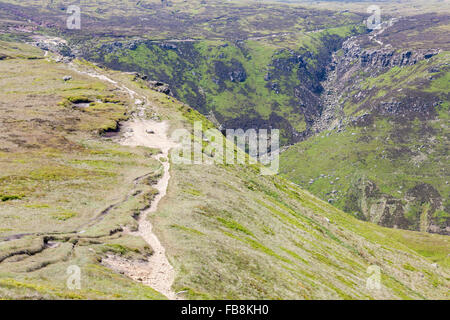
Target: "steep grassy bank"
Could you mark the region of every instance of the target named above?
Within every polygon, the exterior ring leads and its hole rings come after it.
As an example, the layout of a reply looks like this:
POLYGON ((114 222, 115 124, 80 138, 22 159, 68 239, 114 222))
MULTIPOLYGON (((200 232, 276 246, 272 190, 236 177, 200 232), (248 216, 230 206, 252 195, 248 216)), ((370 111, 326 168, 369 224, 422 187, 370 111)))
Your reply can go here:
MULTIPOLYGON (((173 167, 169 196, 161 203, 160 211, 151 218, 160 237, 164 242, 172 264, 177 270, 176 290, 187 290, 189 298, 221 298, 320 299, 421 298, 435 296, 440 291, 438 282, 431 274, 433 261, 437 261, 441 271, 448 268, 448 237, 392 230, 357 220, 301 190, 291 183, 278 177, 261 177, 257 167, 212 165, 175 165, 173 167), (381 266, 383 289, 379 291, 366 290, 367 268, 370 264, 381 266)), ((442 298, 446 296, 446 288, 442 287, 442 298)))

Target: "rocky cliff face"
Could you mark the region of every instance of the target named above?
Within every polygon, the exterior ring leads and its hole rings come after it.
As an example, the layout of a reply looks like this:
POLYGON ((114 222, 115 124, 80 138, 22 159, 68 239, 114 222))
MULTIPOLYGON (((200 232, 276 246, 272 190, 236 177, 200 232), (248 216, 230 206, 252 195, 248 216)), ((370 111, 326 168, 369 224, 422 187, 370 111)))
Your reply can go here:
POLYGON ((439 53, 440 49, 417 49, 413 51, 409 50, 400 51, 389 48, 391 47, 386 47, 366 49, 361 48, 361 44, 358 38, 352 37, 343 44, 342 48, 345 58, 350 60, 359 59, 360 67, 364 68, 368 67, 383 68, 409 66, 413 65, 422 60, 430 58, 439 53))

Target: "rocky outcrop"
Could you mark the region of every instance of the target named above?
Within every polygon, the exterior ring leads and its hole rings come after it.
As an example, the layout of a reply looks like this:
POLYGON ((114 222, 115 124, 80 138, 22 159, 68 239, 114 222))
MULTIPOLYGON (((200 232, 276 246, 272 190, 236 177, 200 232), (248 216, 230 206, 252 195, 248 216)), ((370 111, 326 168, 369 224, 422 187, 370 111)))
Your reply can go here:
POLYGON ((372 48, 363 48, 360 38, 352 37, 344 42, 342 48, 345 57, 342 61, 352 61, 356 58, 362 68, 370 67, 379 68, 389 68, 397 66, 399 67, 416 64, 416 63, 425 59, 429 59, 439 53, 440 49, 415 49, 414 51, 408 50, 394 50, 388 46, 372 48))
POLYGON ((214 66, 215 74, 218 79, 218 85, 226 81, 237 82, 244 82, 247 78, 246 70, 245 69, 240 62, 235 59, 231 59, 230 63, 226 63, 220 60, 214 62, 214 66))
POLYGON ((436 112, 435 111, 436 107, 440 105, 441 101, 436 97, 432 95, 427 95, 424 97, 415 97, 412 99, 407 99, 388 101, 382 101, 376 105, 374 109, 381 115, 387 115, 409 119, 413 118, 418 116, 423 119, 430 119, 435 116, 436 112))
POLYGON ((138 73, 134 73, 134 81, 139 80, 141 80, 145 82, 145 83, 149 88, 167 95, 173 96, 173 94, 171 90, 169 85, 161 81, 149 80, 147 75, 145 75, 138 73))
POLYGON ((158 81, 148 81, 147 83, 149 87, 150 88, 159 92, 163 93, 167 95, 173 95, 170 88, 168 84, 158 81))
POLYGON ((364 67, 368 66, 385 68, 388 67, 392 67, 396 66, 400 67, 408 65, 413 65, 422 60, 431 58, 433 56, 439 53, 439 50, 418 50, 413 52, 408 50, 403 52, 397 53, 396 51, 387 49, 383 49, 379 50, 376 49, 372 50, 365 50, 361 52, 360 59, 361 66, 364 67))
POLYGON ((33 44, 38 47, 45 51, 48 51, 56 53, 67 59, 71 60, 76 57, 73 51, 69 46, 66 40, 61 39, 56 37, 52 38, 41 36, 35 36, 34 39, 35 40, 33 44))

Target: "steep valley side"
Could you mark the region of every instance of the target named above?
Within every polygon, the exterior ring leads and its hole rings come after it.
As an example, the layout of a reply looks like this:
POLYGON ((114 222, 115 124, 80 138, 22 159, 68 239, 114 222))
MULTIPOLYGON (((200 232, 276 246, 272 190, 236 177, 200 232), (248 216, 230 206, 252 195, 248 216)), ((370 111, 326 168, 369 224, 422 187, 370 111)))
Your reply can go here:
POLYGON ((331 60, 332 53, 341 47, 343 41, 349 36, 364 31, 357 23, 341 27, 309 32, 302 32, 275 37, 241 40, 175 40, 171 41, 129 40, 110 42, 104 41, 99 44, 84 44, 80 51, 82 56, 98 63, 117 70, 139 72, 144 79, 161 81, 168 84, 171 92, 175 97, 192 106, 215 122, 216 126, 221 129, 277 128, 281 130, 281 143, 285 145, 297 142, 308 136, 314 120, 320 115, 321 109, 320 95, 323 89, 320 82, 325 79, 326 69, 331 60))

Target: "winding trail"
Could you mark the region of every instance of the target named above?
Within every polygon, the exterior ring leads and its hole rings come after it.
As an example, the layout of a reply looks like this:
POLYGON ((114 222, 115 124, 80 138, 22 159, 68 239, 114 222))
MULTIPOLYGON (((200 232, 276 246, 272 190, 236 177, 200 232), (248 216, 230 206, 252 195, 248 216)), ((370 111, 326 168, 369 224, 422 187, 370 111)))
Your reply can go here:
POLYGON ((124 132, 120 141, 121 144, 129 146, 142 146, 160 149, 162 152, 154 157, 161 162, 164 172, 157 184, 152 186, 159 191, 151 204, 150 208, 142 212, 138 219, 138 231, 134 232, 129 232, 129 234, 142 237, 149 245, 153 250, 153 254, 149 257, 148 261, 139 261, 126 259, 120 256, 114 255, 108 255, 101 263, 117 271, 126 275, 134 280, 149 286, 172 300, 182 299, 171 288, 175 278, 175 272, 165 254, 166 250, 153 231, 153 227, 148 218, 150 214, 156 212, 160 201, 167 194, 167 190, 170 178, 170 162, 168 157, 170 149, 178 145, 168 138, 167 133, 169 126, 167 122, 159 122, 151 120, 147 120, 143 118, 145 108, 149 106, 149 100, 144 96, 140 95, 136 92, 104 75, 92 70, 87 71, 81 70, 74 64, 70 63, 68 67, 79 73, 108 82, 112 84, 121 90, 129 94, 131 98, 135 100, 138 112, 134 119, 128 121, 121 126, 121 132, 124 132))
POLYGON ((115 256, 109 256, 104 262, 128 276, 149 286, 171 299, 177 299, 179 298, 171 288, 175 277, 175 273, 165 254, 165 249, 153 231, 153 227, 148 218, 150 214, 156 212, 160 201, 166 196, 170 175, 170 163, 168 159, 169 150, 177 145, 167 138, 167 132, 168 126, 167 122, 158 122, 150 120, 135 119, 125 124, 124 127, 126 132, 132 132, 132 135, 125 138, 120 142, 124 145, 133 146, 145 146, 151 148, 160 148, 162 153, 155 156, 158 160, 166 158, 161 162, 164 170, 162 178, 153 187, 158 190, 158 194, 152 202, 150 208, 142 212, 138 219, 139 228, 137 232, 130 232, 131 235, 140 236, 149 244, 154 251, 147 262, 141 262, 137 263, 115 256), (148 134, 146 130, 151 130, 155 133, 148 134))

